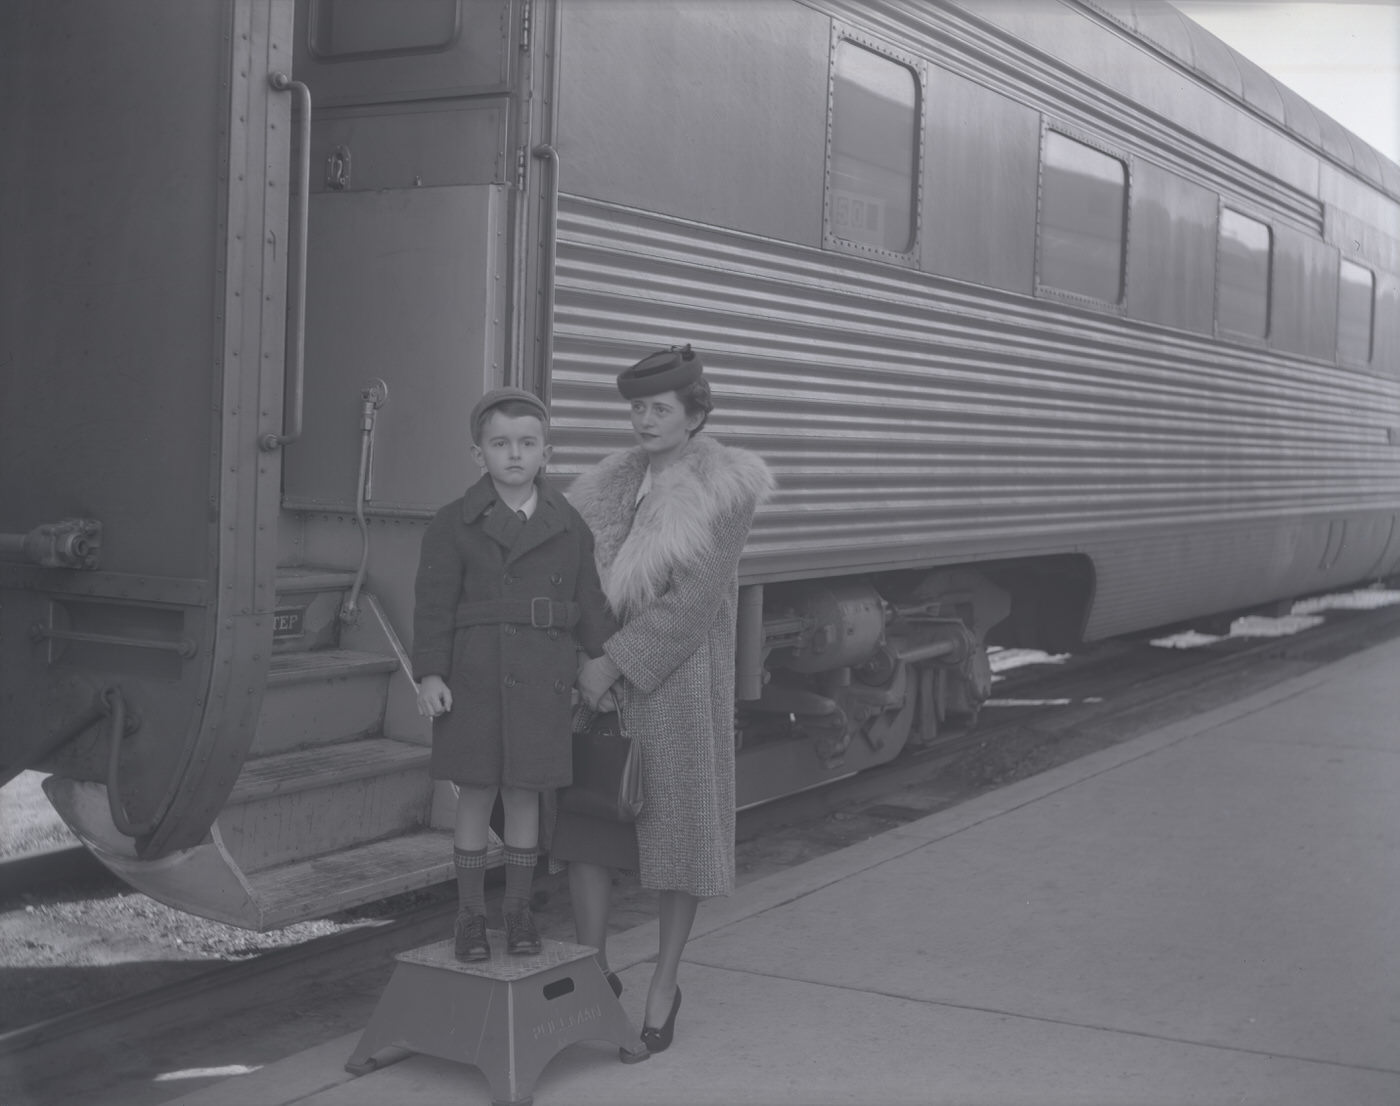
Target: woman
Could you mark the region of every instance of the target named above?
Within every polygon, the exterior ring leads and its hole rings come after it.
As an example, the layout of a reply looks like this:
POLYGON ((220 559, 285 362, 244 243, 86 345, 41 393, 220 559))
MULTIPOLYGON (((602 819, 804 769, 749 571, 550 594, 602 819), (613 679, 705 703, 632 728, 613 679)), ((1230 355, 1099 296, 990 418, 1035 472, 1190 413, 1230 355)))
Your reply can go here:
POLYGON ((647 997, 642 1038, 649 1054, 669 1047, 681 998, 676 972, 701 898, 730 893, 734 880, 734 653, 738 563, 756 507, 773 492, 773 480, 761 458, 699 434, 713 405, 701 361, 688 345, 654 353, 618 375, 618 389, 630 405, 637 446, 609 456, 575 482, 568 495, 594 533, 599 578, 622 628, 603 643, 604 655, 582 665, 578 682, 586 702, 596 707, 612 689, 626 726, 642 742, 644 807, 633 840, 617 838, 617 828, 562 816, 554 834, 556 858, 570 860, 570 882, 578 941, 598 948, 604 971, 612 866, 636 869, 643 886, 658 890, 659 954, 647 997))

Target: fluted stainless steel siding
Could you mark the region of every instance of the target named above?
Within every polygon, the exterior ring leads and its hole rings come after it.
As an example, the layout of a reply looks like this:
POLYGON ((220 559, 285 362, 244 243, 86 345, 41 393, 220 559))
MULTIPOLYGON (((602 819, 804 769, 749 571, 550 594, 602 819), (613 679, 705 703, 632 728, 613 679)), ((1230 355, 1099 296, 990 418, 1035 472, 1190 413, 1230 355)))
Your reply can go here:
POLYGON ((631 439, 612 379, 624 366, 658 345, 690 341, 703 351, 719 404, 710 426, 722 440, 759 451, 776 471, 781 491, 756 522, 741 570, 746 580, 772 580, 1055 553, 1082 553, 1095 561, 1097 591, 1090 633, 1099 636, 1278 595, 1334 581, 1352 562, 1336 556, 1327 570, 1329 520, 1348 519, 1349 558, 1369 562, 1382 557, 1392 517, 1400 510, 1400 458, 1387 436, 1400 418, 1400 387, 1393 375, 1340 369, 948 281, 871 262, 567 196, 560 203, 553 393, 557 472, 572 474, 631 439))

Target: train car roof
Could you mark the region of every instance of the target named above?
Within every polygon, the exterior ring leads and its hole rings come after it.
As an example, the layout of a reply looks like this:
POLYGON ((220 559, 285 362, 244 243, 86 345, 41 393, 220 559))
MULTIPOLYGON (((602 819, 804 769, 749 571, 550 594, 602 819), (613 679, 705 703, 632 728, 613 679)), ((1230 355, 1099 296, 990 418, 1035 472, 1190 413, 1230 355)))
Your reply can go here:
POLYGON ((1164 0, 1080 0, 1084 5, 1097 10, 1271 120, 1394 199, 1400 200, 1400 166, 1194 21, 1164 0))

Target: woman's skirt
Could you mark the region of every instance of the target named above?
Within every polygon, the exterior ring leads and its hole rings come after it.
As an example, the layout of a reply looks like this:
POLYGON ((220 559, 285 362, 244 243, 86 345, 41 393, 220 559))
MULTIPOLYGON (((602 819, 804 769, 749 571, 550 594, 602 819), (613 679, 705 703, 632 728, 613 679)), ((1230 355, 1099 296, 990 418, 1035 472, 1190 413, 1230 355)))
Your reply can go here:
POLYGON ((561 862, 575 861, 634 872, 639 870, 640 864, 635 825, 594 818, 560 809, 553 828, 550 853, 553 860, 561 862))

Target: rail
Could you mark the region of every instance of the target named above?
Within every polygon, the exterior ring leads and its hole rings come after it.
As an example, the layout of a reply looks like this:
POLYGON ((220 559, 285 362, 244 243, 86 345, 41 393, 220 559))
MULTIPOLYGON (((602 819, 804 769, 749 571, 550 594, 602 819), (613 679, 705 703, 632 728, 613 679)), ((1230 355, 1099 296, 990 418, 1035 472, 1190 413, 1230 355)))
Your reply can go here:
POLYGON ((340 619, 346 623, 355 621, 359 611, 359 597, 366 577, 370 542, 365 512, 366 502, 372 498, 372 471, 374 436, 378 410, 387 401, 389 388, 384 379, 374 378, 361 392, 361 443, 359 469, 357 483, 355 516, 361 539, 361 554, 355 578, 349 595, 340 612, 340 619))
POLYGON ((292 91, 297 98, 299 113, 298 219, 296 241, 296 279, 289 288, 294 328, 292 371, 292 420, 289 428, 284 417, 282 434, 267 433, 260 440, 260 449, 268 453, 297 440, 302 435, 304 416, 305 374, 306 293, 310 176, 311 115, 312 109, 310 90, 305 83, 292 80, 284 73, 275 72, 269 75, 270 86, 277 91, 292 91))
POLYGON ((541 373, 542 379, 547 379, 553 363, 555 298, 555 256, 557 251, 560 162, 558 151, 552 145, 546 143, 533 146, 531 153, 536 159, 548 161, 552 169, 549 194, 549 215, 547 223, 548 241, 543 243, 541 330, 542 346, 541 373))

